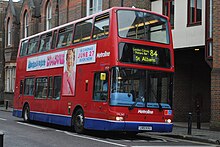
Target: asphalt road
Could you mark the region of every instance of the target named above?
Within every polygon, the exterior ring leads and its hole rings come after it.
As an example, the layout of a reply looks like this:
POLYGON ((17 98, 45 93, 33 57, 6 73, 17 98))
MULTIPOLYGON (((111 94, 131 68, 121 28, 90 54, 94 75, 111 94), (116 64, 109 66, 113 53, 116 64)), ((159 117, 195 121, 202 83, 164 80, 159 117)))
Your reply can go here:
POLYGON ((43 123, 35 122, 29 124, 23 122, 23 120, 19 118, 13 117, 11 113, 9 112, 0 111, 0 132, 4 132, 4 143, 3 147, 133 147, 156 146, 195 146, 193 147, 200 146, 213 146, 215 145, 208 144, 192 141, 183 140, 167 137, 157 135, 153 135, 148 133, 141 133, 134 137, 130 137, 122 133, 114 132, 115 133, 104 132, 90 131, 86 134, 78 134, 74 132, 71 132, 69 128, 60 126, 47 124, 43 123))

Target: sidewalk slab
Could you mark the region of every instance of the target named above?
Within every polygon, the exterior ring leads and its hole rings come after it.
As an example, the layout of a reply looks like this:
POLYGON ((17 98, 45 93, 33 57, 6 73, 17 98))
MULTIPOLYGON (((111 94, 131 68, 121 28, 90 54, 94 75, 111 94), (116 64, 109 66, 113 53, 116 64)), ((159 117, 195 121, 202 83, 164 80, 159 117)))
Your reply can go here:
POLYGON ((0 111, 11 112, 13 111, 13 108, 12 107, 8 107, 6 110, 6 107, 4 105, 0 105, 0 111))
POLYGON ((219 145, 220 145, 220 131, 213 131, 209 130, 209 123, 202 123, 201 125, 201 129, 197 129, 196 127, 196 123, 193 123, 191 133, 191 135, 188 135, 188 126, 187 122, 179 122, 175 123, 174 121, 174 125, 173 130, 171 133, 157 133, 157 135, 165 136, 180 139, 184 139, 193 141, 197 141, 201 142, 214 144, 219 145))

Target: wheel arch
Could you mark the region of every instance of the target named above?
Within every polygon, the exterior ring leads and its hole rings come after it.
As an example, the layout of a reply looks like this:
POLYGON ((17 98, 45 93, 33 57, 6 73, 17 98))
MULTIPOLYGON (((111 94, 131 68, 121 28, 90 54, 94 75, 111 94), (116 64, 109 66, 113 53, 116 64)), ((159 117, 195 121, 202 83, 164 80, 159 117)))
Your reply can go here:
POLYGON ((81 105, 77 105, 74 109, 72 114, 72 118, 78 109, 82 109, 84 113, 83 107, 81 105))

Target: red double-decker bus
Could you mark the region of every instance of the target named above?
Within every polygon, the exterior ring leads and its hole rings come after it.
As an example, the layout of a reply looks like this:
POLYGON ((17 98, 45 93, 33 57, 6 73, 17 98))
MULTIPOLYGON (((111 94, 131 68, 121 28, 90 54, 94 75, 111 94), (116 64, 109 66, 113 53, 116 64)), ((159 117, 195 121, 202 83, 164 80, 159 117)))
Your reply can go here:
POLYGON ((21 40, 17 58, 15 90, 13 116, 22 117, 26 123, 32 120, 39 121, 67 126, 72 126, 77 133, 82 133, 86 130, 120 131, 134 133, 147 131, 162 132, 172 132, 172 121, 173 116, 172 107, 172 97, 174 65, 174 56, 171 32, 171 28, 167 17, 152 12, 136 8, 114 7, 103 12, 80 19, 37 34, 21 40))

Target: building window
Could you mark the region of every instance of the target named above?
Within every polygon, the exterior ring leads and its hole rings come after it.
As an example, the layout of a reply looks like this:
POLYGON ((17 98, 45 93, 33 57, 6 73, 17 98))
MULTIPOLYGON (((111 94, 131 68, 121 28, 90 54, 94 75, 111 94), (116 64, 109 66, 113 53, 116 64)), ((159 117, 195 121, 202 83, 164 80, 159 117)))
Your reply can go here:
POLYGON ((48 2, 46 9, 46 30, 48 30, 52 28, 52 9, 51 2, 48 2))
POLYGON ((7 24, 7 45, 10 46, 11 44, 11 28, 10 19, 9 17, 7 24))
POLYGON ((5 92, 14 92, 15 80, 15 67, 6 67, 5 72, 5 92))
POLYGON ((195 25, 200 25, 202 20, 202 0, 188 0, 188 26, 195 25))
POLYGON ((87 16, 92 15, 90 14, 95 14, 95 13, 103 11, 102 10, 102 0, 87 0, 87 16))
POLYGON ((212 59, 213 57, 213 6, 212 8, 213 4, 213 1, 207 1, 206 6, 206 11, 207 9, 206 14, 206 58, 208 59, 212 59))
POLYGON ((171 26, 174 27, 174 0, 163 0, 163 14, 169 17, 171 26))
POLYGON ((24 15, 24 37, 28 37, 28 36, 29 31, 28 33, 29 26, 28 15, 27 10, 24 15))

